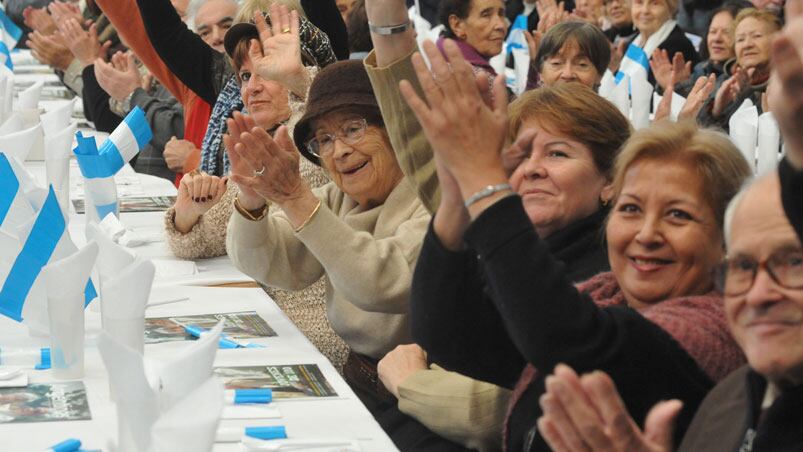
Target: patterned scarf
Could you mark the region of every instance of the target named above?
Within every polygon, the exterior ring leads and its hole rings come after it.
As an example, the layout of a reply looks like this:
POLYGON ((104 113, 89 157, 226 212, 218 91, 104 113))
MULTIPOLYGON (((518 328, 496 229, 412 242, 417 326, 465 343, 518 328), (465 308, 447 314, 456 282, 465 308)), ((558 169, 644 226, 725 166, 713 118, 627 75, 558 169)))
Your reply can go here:
POLYGON ((202 143, 202 147, 200 169, 210 175, 221 176, 229 173, 230 164, 228 155, 223 148, 222 138, 226 131, 226 119, 231 118, 233 111, 245 111, 236 77, 232 76, 225 84, 218 97, 211 113, 207 131, 202 143), (222 168, 219 167, 218 160, 222 152, 222 168))
MULTIPOLYGON (((202 143, 200 169, 205 172, 212 175, 221 176, 229 173, 230 167, 229 157, 224 148, 222 138, 226 131, 226 119, 230 118, 235 110, 246 113, 237 81, 236 76, 232 76, 226 83, 220 93, 212 110, 207 131, 202 143)), ((331 46, 328 36, 305 18, 301 17, 299 30, 302 59, 305 65, 313 65, 322 68, 336 61, 336 57, 331 46)), ((265 16, 269 23, 270 19, 267 13, 265 16)))

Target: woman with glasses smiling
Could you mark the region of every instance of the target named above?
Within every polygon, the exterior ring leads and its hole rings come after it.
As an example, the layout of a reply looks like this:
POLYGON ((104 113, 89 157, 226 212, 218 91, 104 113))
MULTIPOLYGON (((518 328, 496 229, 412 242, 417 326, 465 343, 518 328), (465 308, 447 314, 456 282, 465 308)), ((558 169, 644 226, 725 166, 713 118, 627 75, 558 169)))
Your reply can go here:
POLYGON ((352 60, 335 63, 322 70, 311 85, 305 114, 297 124, 291 141, 286 127, 280 127, 273 139, 249 117, 237 114, 229 122, 230 135, 224 139, 233 165, 231 179, 241 189, 234 203, 236 211, 229 221, 226 247, 233 262, 241 270, 261 283, 289 290, 301 289, 325 277, 327 313, 332 327, 352 349, 343 370, 346 380, 373 414, 382 410, 393 400, 377 380, 376 361, 397 345, 411 342, 408 321, 409 297, 413 271, 430 217, 409 182, 404 179, 389 140, 375 96, 362 62, 352 60), (317 189, 310 189, 299 174, 299 153, 311 162, 323 166, 333 182, 317 189))

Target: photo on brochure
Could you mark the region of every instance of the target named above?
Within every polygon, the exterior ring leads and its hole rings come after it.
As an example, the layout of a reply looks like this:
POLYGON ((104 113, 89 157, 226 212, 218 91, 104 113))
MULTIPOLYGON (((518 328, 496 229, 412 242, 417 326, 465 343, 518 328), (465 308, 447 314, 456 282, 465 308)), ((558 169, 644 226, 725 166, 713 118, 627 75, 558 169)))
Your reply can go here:
MULTIPOLYGON (((151 196, 149 197, 124 197, 119 199, 119 212, 144 212, 165 211, 175 203, 176 196, 151 196)), ((85 204, 83 199, 74 199, 72 201, 77 214, 85 214, 85 204)))
POLYGON ((71 382, 44 384, 31 384, 26 387, 16 388, 0 388, 0 423, 24 423, 87 420, 92 419, 83 382, 75 381, 71 382))
POLYGON ((283 399, 317 398, 322 397, 334 397, 338 396, 316 364, 305 364, 301 365, 255 366, 216 367, 213 374, 222 379, 227 389, 247 389, 268 388, 272 390, 274 400, 283 399))
POLYGON ((212 328, 221 320, 225 320, 223 332, 226 336, 236 340, 276 336, 275 331, 254 311, 194 315, 150 318, 145 318, 145 344, 191 340, 197 339, 185 332, 185 326, 196 326, 207 330, 212 328))

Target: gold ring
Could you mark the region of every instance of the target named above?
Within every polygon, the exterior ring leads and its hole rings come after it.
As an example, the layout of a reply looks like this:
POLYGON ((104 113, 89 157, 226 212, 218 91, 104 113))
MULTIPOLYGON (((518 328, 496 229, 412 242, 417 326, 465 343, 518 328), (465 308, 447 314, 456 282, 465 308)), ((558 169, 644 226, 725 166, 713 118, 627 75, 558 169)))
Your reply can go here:
POLYGON ((282 33, 290 33, 291 31, 291 29, 290 28, 286 28, 282 30, 282 33))

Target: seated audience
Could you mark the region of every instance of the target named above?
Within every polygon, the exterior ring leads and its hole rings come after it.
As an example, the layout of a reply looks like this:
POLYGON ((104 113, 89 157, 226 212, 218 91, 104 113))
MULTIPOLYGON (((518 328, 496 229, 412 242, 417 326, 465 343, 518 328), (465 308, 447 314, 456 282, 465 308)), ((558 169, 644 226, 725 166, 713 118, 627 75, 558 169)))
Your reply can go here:
MULTIPOLYGON (((803 444, 803 412, 800 408, 803 397, 803 307, 801 266, 803 233, 803 212, 800 195, 803 178, 803 135, 800 128, 803 94, 798 83, 803 70, 803 33, 803 17, 799 0, 786 7, 789 23, 773 47, 777 88, 770 94, 770 103, 786 142, 787 155, 776 173, 770 173, 742 191, 729 205, 725 229, 729 255, 720 268, 719 279, 731 331, 747 357, 748 365, 735 371, 712 390, 703 402, 680 445, 679 451, 731 451, 736 450, 773 451, 799 450, 803 444)), ((595 372, 579 378, 568 367, 561 365, 548 381, 544 416, 538 422, 541 432, 555 450, 571 451, 600 450, 618 451, 644 450, 667 452, 675 450, 669 438, 675 416, 681 405, 676 401, 662 402, 652 409, 646 423, 638 425, 628 416, 611 380, 603 372, 595 372)))
POLYGON ((717 80, 717 90, 700 112, 698 119, 703 125, 720 127, 725 130, 729 129, 729 119, 747 98, 758 108, 759 114, 763 112, 761 97, 766 90, 770 75, 771 63, 770 47, 773 37, 781 28, 780 19, 773 13, 750 8, 740 11, 734 20, 733 26, 735 58, 725 63, 724 72, 717 80))
MULTIPOLYGON (((259 38, 254 24, 235 24, 226 36, 225 47, 237 74, 243 103, 251 114, 255 124, 264 129, 272 131, 282 124, 292 128, 303 113, 305 100, 295 95, 288 96, 287 80, 305 69, 297 49, 302 48, 301 54, 306 56, 307 61, 313 61, 307 50, 309 46, 300 44, 297 31, 291 31, 292 39, 286 40, 280 30, 261 44, 272 49, 271 57, 296 63, 284 67, 283 71, 270 73, 270 78, 260 76, 257 66, 261 59, 255 63, 248 51, 250 40, 259 38)), ((165 213, 165 225, 168 244, 172 252, 179 257, 190 259, 220 256, 226 254, 225 238, 227 224, 233 210, 233 202, 238 192, 236 184, 228 183, 228 179, 195 171, 185 175, 181 180, 178 197, 174 206, 165 213)), ((324 294, 324 285, 321 281, 304 290, 291 292, 273 288, 266 289, 279 306, 320 351, 340 370, 346 358, 347 346, 332 330, 326 318, 324 294)), ((330 181, 319 167, 304 159, 300 163, 300 172, 306 184, 314 188, 325 184, 330 181)), ((306 68, 310 80, 317 72, 317 66, 306 68)), ((281 17, 283 13, 274 12, 273 17, 281 17)))
MULTIPOLYGON (((684 62, 691 62, 692 67, 699 61, 699 57, 694 47, 674 19, 678 10, 677 0, 632 0, 631 13, 634 25, 638 33, 630 43, 630 47, 636 47, 643 51, 643 56, 649 60, 658 49, 664 51, 672 58, 677 52, 682 55, 684 62)), ((618 70, 628 75, 634 75, 637 71, 641 71, 643 62, 638 59, 623 58, 618 70)), ((656 85, 656 79, 651 69, 646 67, 650 84, 656 85)))
POLYGON ((607 19, 611 27, 603 31, 606 37, 615 45, 623 40, 628 41, 633 38, 636 32, 633 26, 633 22, 631 14, 631 6, 629 0, 608 0, 605 4, 605 12, 607 19))
POLYGON ((692 68, 690 63, 686 63, 682 56, 676 53, 672 58, 665 52, 655 52, 650 62, 651 68, 661 91, 665 90, 674 69, 675 82, 674 91, 682 96, 687 97, 695 81, 700 77, 707 77, 712 74, 717 78, 723 74, 725 63, 734 57, 732 24, 741 7, 735 3, 729 3, 717 10, 714 15, 705 38, 701 54, 702 60, 692 68))
POLYGON ((429 359, 447 369, 509 388, 515 388, 504 434, 508 450, 542 450, 547 447, 536 431, 537 400, 543 393, 544 376, 537 369, 551 369, 559 362, 568 362, 584 370, 599 369, 609 371, 624 390, 624 399, 630 412, 642 421, 652 403, 669 397, 682 399, 686 405, 678 431, 682 435, 697 405, 712 386, 744 361, 739 349, 727 333, 722 299, 713 289, 712 271, 723 255, 721 228, 725 206, 751 172, 747 163, 728 138, 688 123, 662 123, 635 133, 617 157, 613 180, 613 207, 605 229, 611 273, 601 273, 575 288, 564 269, 532 226, 520 199, 507 183, 501 153, 507 120, 501 77, 496 80, 493 107, 487 106, 456 46, 447 43, 449 66, 433 45, 424 45, 437 82, 418 55, 413 59, 428 102, 418 97, 410 84, 402 81, 401 90, 419 120, 435 152, 441 187, 441 203, 424 243, 414 279, 411 306, 413 338, 428 352, 429 359), (485 290, 464 290, 477 275, 464 272, 467 255, 476 256, 481 264, 485 290))
POLYGON ((365 69, 360 61, 342 61, 326 67, 317 75, 309 90, 306 111, 295 127, 292 142, 284 125, 278 129, 273 140, 263 129, 255 128, 254 118, 237 114, 228 124, 230 133, 225 139, 231 162, 231 179, 240 189, 228 227, 226 247, 234 265, 260 283, 290 290, 303 289, 324 276, 326 284, 327 313, 332 327, 352 349, 344 368, 344 377, 371 412, 381 410, 390 399, 376 376, 376 361, 397 345, 410 341, 407 317, 412 273, 430 216, 399 168, 365 69), (299 152, 307 159, 324 167, 334 182, 312 190, 299 175, 299 152), (269 212, 269 203, 278 207, 269 212))
MULTIPOLYGON (((560 84, 526 92, 509 107, 511 146, 501 154, 513 190, 522 195, 522 203, 533 227, 547 243, 550 250, 565 266, 569 280, 579 282, 610 269, 602 235, 610 201, 612 169, 615 156, 631 132, 628 121, 614 106, 589 89, 573 84, 560 84)), ((429 370, 425 359, 417 361, 417 367, 408 364, 424 354, 414 346, 399 346, 380 361, 379 375, 390 392, 397 396, 400 411, 412 417, 439 435, 472 448, 495 451, 501 444, 501 432, 509 391, 434 367, 429 370), (490 407, 484 410, 472 409, 477 406, 490 407)), ((481 271, 476 260, 466 255, 465 274, 477 274, 477 279, 464 282, 466 291, 482 292, 481 271)), ((389 434, 401 450, 411 449, 400 436, 397 428, 389 434)), ((417 432, 419 438, 430 432, 417 432)))

